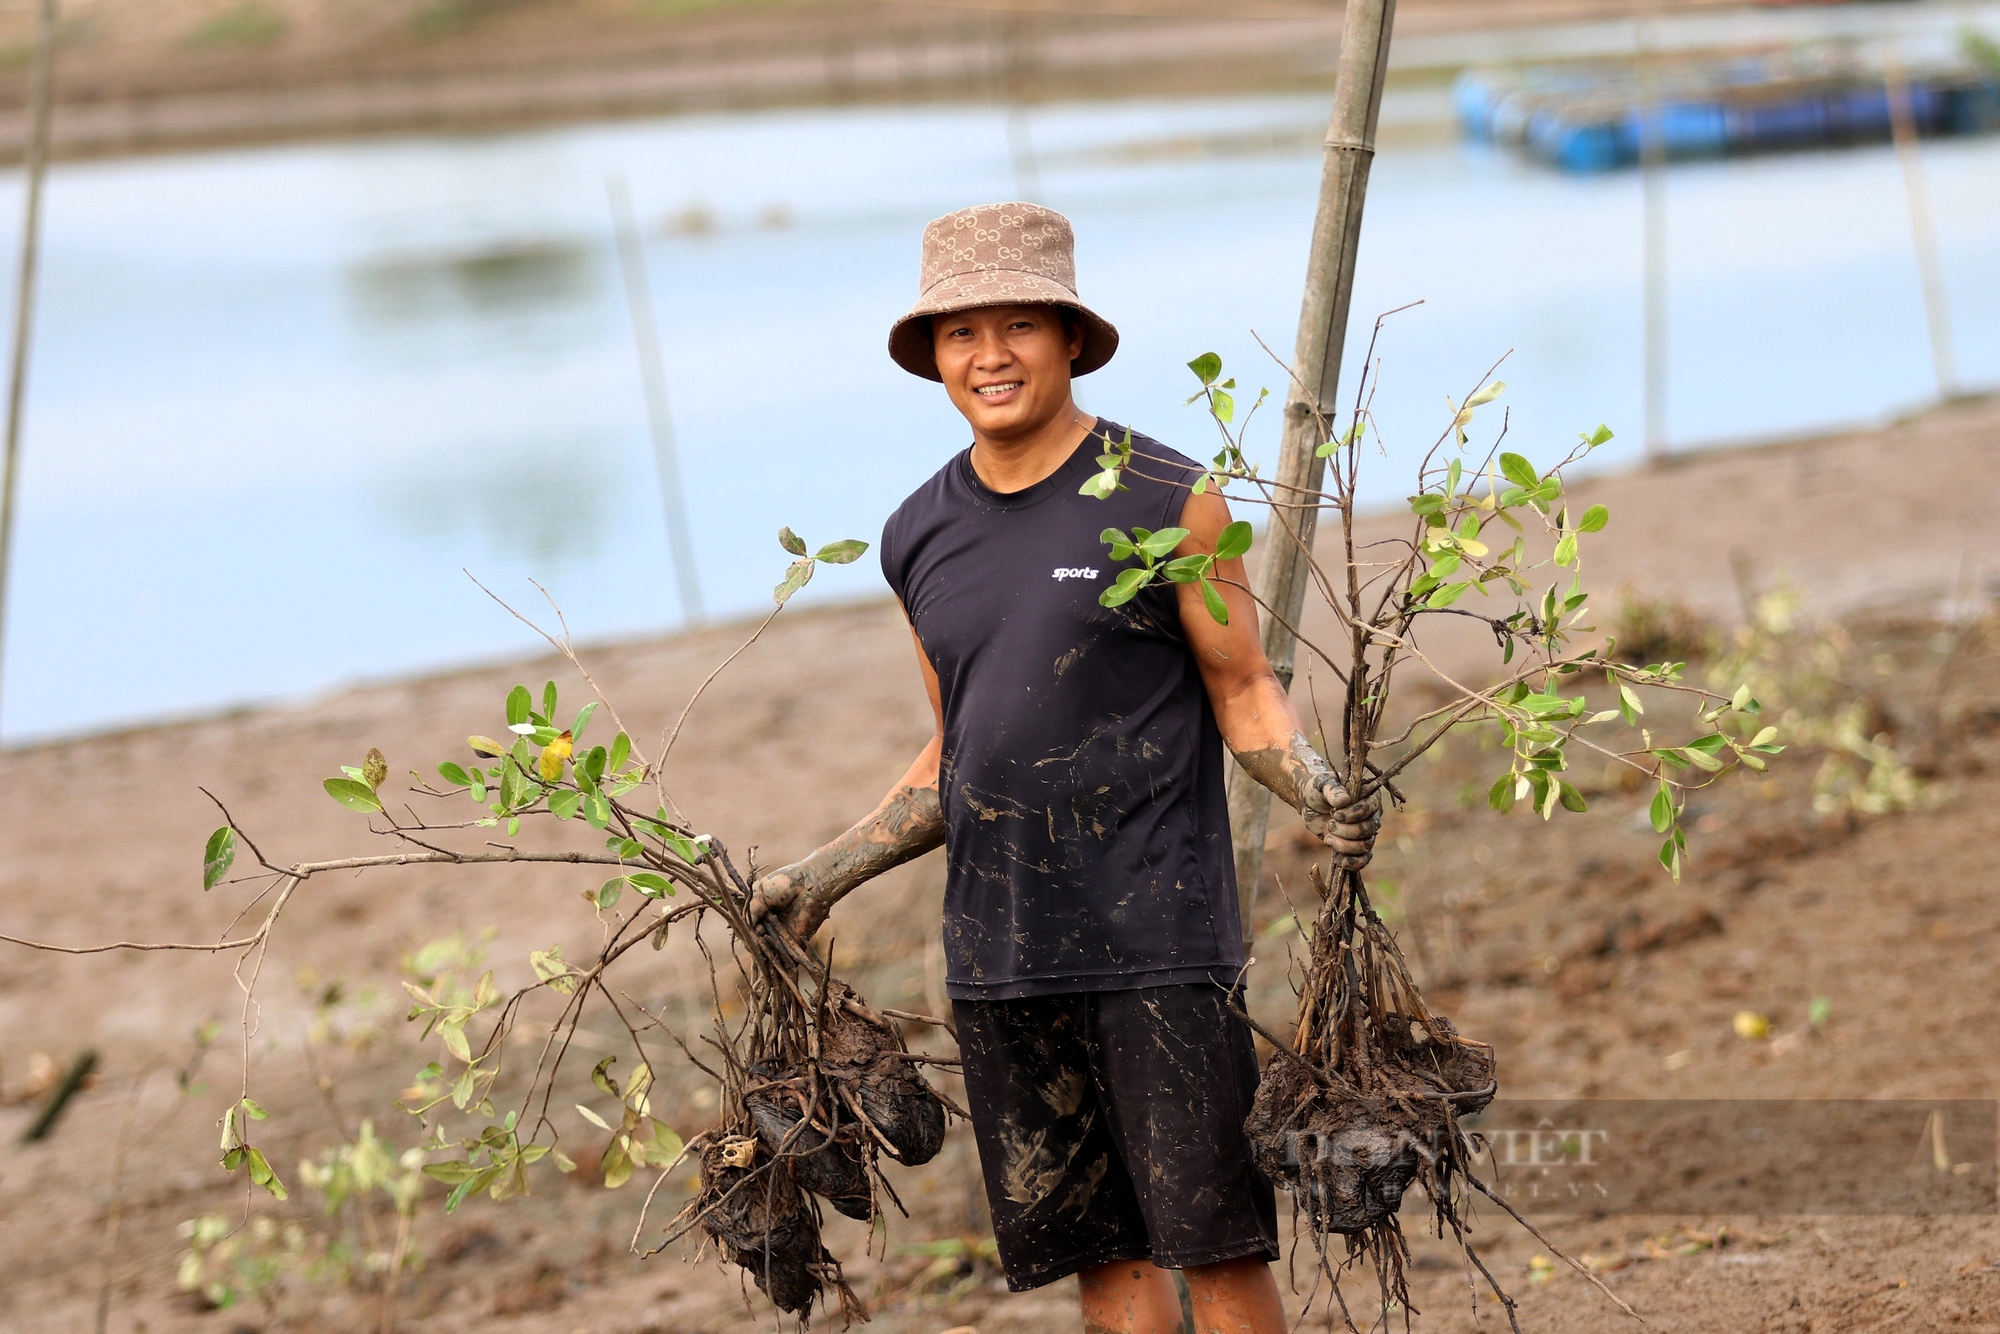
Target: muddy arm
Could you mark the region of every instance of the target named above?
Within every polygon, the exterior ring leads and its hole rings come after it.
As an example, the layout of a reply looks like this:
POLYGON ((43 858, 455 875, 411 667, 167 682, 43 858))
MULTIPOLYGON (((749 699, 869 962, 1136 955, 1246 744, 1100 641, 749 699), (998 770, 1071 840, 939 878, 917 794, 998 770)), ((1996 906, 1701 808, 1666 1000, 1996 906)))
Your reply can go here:
MULTIPOLYGON (((1308 829, 1335 852, 1339 863, 1357 870, 1368 862, 1381 819, 1378 799, 1352 800, 1323 757, 1308 743, 1292 701, 1271 668, 1262 650, 1257 607, 1247 590, 1248 581, 1240 559, 1218 562, 1215 582, 1229 612, 1228 624, 1218 624, 1207 610, 1197 585, 1183 584, 1178 589, 1182 624, 1198 663, 1223 738, 1241 767, 1281 800, 1303 813, 1308 829)), ((1173 555, 1208 554, 1230 518, 1226 502, 1218 495, 1207 493, 1187 499, 1179 522, 1190 534, 1173 555)))
POLYGON ((919 664, 933 709, 935 734, 901 779, 868 816, 807 857, 761 876, 755 884, 751 911, 754 919, 777 910, 802 940, 811 937, 839 899, 869 879, 944 844, 944 826, 938 791, 942 742, 942 710, 937 676, 917 639, 919 664))

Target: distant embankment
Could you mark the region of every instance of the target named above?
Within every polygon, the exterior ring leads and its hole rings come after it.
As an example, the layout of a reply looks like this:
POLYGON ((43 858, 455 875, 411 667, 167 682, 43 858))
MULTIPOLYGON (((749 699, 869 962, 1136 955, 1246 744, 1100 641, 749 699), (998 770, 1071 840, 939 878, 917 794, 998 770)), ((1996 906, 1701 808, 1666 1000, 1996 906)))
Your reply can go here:
MULTIPOLYGON (((1341 22, 1339 6, 1322 0, 1258 0, 1216 8, 1181 0, 962 0, 932 4, 858 0, 632 0, 621 10, 593 0, 361 0, 335 7, 301 0, 68 0, 58 62, 54 147, 63 158, 140 153, 201 145, 509 126, 758 106, 936 101, 1024 101, 1325 86, 1330 82, 1341 22)), ((1625 16, 1626 0, 1402 0, 1398 39, 1464 36, 1478 30, 1625 16)), ((26 132, 23 98, 33 11, 22 5, 0 16, 0 161, 19 161, 26 132)), ((1673 10, 1723 9, 1725 0, 1668 0, 1673 10)))

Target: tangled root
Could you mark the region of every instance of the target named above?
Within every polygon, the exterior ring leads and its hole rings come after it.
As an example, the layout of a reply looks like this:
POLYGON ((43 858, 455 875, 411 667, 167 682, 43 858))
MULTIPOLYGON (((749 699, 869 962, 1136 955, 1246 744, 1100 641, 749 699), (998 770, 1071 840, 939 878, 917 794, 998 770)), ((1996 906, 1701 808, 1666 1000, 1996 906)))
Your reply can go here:
POLYGON ((777 1084, 746 1095, 745 1104, 765 1151, 771 1156, 792 1155, 791 1165, 799 1188, 824 1199, 840 1214, 859 1221, 869 1221, 875 1210, 865 1159, 865 1130, 852 1120, 828 1134, 804 1122, 803 1095, 791 1087, 777 1084))
POLYGON ((1363 1094, 1351 1080, 1318 1072, 1297 1058, 1275 1060, 1265 1073, 1245 1126, 1258 1167, 1296 1199, 1315 1232, 1359 1237, 1393 1219, 1409 1186, 1453 1157, 1459 1134, 1455 1116, 1484 1108, 1494 1092, 1491 1048, 1458 1038, 1447 1021, 1433 1015, 1432 1023, 1450 1033, 1450 1045, 1410 1041, 1408 1025, 1384 1023, 1374 1096, 1363 1094))
POLYGON ((861 1114, 902 1164, 914 1167, 931 1161, 942 1148, 946 1124, 944 1104, 905 1057, 907 1048, 891 1022, 870 1016, 854 994, 842 986, 841 1004, 830 1011, 828 1023, 821 1030, 822 1063, 829 1076, 852 1091, 861 1114))
POLYGON ((1316 867, 1312 879, 1323 900, 1315 919, 1295 1034, 1271 1039, 1278 1052, 1265 1069, 1245 1127, 1259 1169, 1293 1198, 1329 1276, 1336 1278, 1326 1239, 1342 1237, 1346 1253, 1341 1265, 1371 1261, 1385 1301, 1410 1310, 1404 1272, 1409 1256, 1397 1215, 1407 1190, 1419 1185, 1432 1205, 1439 1233, 1464 1238, 1454 1189, 1465 1182, 1472 1149, 1456 1118, 1486 1107, 1497 1090, 1492 1047, 1460 1036, 1448 1020, 1428 1010, 1392 937, 1370 905, 1358 875, 1344 869, 1330 878, 1316 867))
POLYGON ((718 1137, 700 1156, 700 1190, 696 1202, 703 1232, 715 1242, 724 1258, 745 1269, 776 1306, 805 1320, 820 1294, 824 1278, 838 1274, 838 1263, 821 1246, 818 1217, 797 1184, 790 1159, 773 1158, 755 1140, 747 1143, 755 1154, 745 1153, 746 1142, 736 1137, 718 1137))
POLYGON ((910 1064, 886 1054, 867 1070, 860 1083, 859 1098, 862 1109, 904 1165, 915 1166, 929 1162, 940 1152, 945 1138, 946 1122, 944 1106, 910 1064))

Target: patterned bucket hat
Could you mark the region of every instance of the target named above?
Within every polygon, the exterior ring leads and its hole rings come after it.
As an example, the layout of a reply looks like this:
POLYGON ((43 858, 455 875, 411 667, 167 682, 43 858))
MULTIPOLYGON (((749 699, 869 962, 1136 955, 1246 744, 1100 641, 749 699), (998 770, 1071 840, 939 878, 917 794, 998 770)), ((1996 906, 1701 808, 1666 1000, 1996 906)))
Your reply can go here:
POLYGON ((1075 309, 1081 318, 1084 345, 1072 364, 1072 375, 1084 375, 1109 362, 1120 339, 1114 326, 1081 304, 1076 293, 1073 230, 1065 216, 1030 202, 1010 202, 977 206, 950 213, 929 223, 923 234, 919 302, 892 327, 887 345, 892 359, 914 375, 941 382, 935 361, 929 316, 994 305, 1050 303, 1075 309))

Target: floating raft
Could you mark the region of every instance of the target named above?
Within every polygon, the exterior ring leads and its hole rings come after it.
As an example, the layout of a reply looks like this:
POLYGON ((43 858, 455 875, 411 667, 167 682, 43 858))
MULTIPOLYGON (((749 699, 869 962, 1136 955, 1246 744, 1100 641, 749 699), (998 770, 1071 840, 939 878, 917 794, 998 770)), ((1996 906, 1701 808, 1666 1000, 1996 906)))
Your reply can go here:
MULTIPOLYGON (((1590 174, 1636 165, 1641 159, 1642 127, 1651 105, 1667 159, 1707 158, 1887 141, 1891 135, 1891 107, 1884 71, 1864 66, 1845 49, 1790 48, 1719 56, 1661 58, 1647 71, 1636 60, 1596 61, 1466 70, 1454 85, 1454 106, 1464 132, 1471 139, 1503 145, 1567 171, 1590 174)), ((1913 69, 1906 78, 1914 128, 1924 137, 2000 132, 2000 81, 1969 67, 1913 69)))

